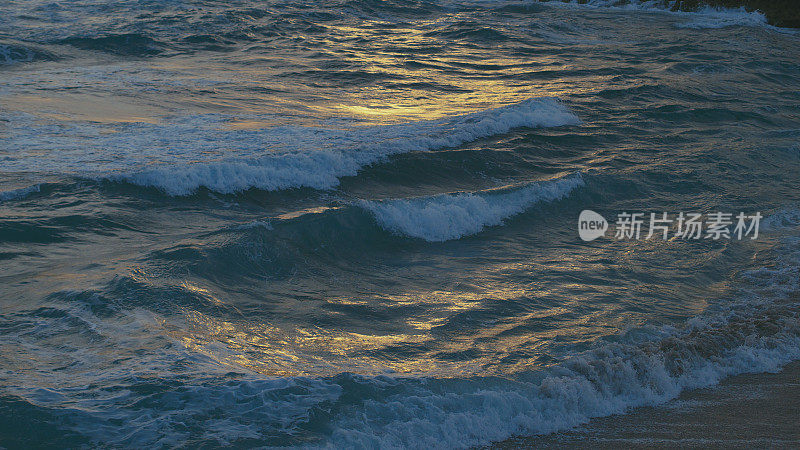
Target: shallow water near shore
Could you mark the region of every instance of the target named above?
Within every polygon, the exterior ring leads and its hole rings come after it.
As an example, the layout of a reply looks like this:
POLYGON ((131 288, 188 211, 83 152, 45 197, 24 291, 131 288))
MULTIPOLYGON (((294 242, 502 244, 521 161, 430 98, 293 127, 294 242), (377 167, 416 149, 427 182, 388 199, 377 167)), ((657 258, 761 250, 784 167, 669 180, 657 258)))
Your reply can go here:
POLYGON ((0 10, 0 138, 0 412, 15 421, 0 427, 1 446, 256 446, 461 448, 571 429, 592 419, 668 402, 690 389, 710 387, 735 374, 774 371, 800 357, 800 45, 800 35, 768 26, 759 14, 730 9, 671 14, 648 3, 622 8, 598 1, 588 5, 477 1, 417 2, 332 1, 319 3, 170 0, 48 2, 11 0, 0 10), (611 219, 621 212, 763 213, 759 239, 580 240, 576 218, 586 208, 611 219))
POLYGON ((797 425, 797 403, 800 398, 800 364, 794 362, 778 373, 744 374, 726 379, 717 386, 685 392, 678 398, 663 405, 638 409, 629 414, 600 418, 578 428, 536 437, 511 439, 497 444, 491 448, 568 448, 587 444, 595 448, 700 448, 716 447, 725 448, 796 448, 800 440, 800 430, 797 425))

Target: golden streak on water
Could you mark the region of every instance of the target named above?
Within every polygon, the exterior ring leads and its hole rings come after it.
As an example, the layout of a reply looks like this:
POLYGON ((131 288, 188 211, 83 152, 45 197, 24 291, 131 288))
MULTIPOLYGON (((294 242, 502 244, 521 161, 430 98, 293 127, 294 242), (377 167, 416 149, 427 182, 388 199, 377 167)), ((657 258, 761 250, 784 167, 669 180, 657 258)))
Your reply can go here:
MULTIPOLYGON (((534 299, 561 295, 541 289, 510 288, 475 280, 477 284, 453 286, 449 289, 382 296, 379 301, 384 305, 409 306, 419 307, 420 313, 395 326, 392 330, 404 330, 378 334, 313 327, 289 328, 276 324, 249 322, 243 314, 241 320, 223 320, 193 308, 185 307, 183 316, 186 323, 174 325, 170 333, 187 348, 205 355, 223 364, 240 367, 269 376, 318 376, 349 372, 374 375, 384 373, 448 377, 492 374, 495 366, 501 374, 517 370, 530 370, 532 362, 530 358, 547 351, 545 344, 564 335, 587 336, 610 332, 607 328, 594 325, 595 318, 569 319, 570 312, 580 307, 578 300, 522 312, 509 318, 478 323, 466 322, 462 328, 446 330, 448 338, 443 340, 437 327, 445 325, 457 315, 482 310, 486 304, 508 302, 518 308, 521 302, 540 303, 534 299), (561 323, 559 328, 535 331, 536 322, 548 323, 554 319, 561 323), (501 359, 525 352, 529 356, 513 363, 501 359), (469 354, 469 358, 458 358, 460 353, 469 354)), ((185 281, 183 287, 214 306, 229 307, 209 290, 185 281)), ((328 305, 368 306, 377 299, 332 296, 326 299, 328 305)), ((499 271, 525 270, 525 268, 501 266, 494 268, 499 271)), ((562 269, 570 270, 567 262, 562 269)))

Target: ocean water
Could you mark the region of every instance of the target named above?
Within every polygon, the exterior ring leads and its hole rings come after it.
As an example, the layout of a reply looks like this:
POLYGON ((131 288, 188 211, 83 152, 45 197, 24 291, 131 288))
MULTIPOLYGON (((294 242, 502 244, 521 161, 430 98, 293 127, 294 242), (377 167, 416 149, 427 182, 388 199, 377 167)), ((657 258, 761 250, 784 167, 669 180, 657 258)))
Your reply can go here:
POLYGON ((713 385, 733 374, 773 371, 800 357, 800 34, 767 25, 762 15, 738 10, 665 11, 658 3, 591 0, 587 4, 457 0, 429 2, 391 0, 255 1, 233 0, 4 0, 0 13, 0 447, 138 447, 462 448, 567 429, 590 419, 666 402, 688 389, 713 385), (620 212, 760 213, 765 217, 757 239, 579 239, 576 218, 588 208, 611 220, 620 212))

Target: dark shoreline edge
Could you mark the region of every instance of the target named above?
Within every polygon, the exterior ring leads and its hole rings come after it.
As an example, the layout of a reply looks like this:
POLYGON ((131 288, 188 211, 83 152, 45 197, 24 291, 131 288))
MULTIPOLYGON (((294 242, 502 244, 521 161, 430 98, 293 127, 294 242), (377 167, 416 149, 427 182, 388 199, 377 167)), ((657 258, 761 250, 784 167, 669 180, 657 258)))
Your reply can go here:
MULTIPOLYGON (((759 11, 764 14, 769 24, 779 27, 790 28, 800 28, 800 0, 661 0, 662 8, 674 11, 695 11, 703 7, 709 7, 736 8, 743 7, 748 11, 759 11)), ((617 0, 616 4, 622 6, 640 0, 617 0)), ((589 0, 577 0, 578 3, 587 3, 589 0)), ((557 0, 539 0, 544 2, 557 0)), ((571 0, 560 0, 566 2, 571 0)))
POLYGON ((586 447, 615 450, 621 448, 663 449, 682 448, 800 448, 800 425, 798 421, 797 405, 800 400, 800 360, 784 365, 779 372, 747 373, 733 376, 721 381, 718 385, 683 392, 679 397, 665 404, 635 408, 627 413, 592 419, 584 425, 546 435, 518 436, 486 446, 486 450, 507 450, 525 448, 575 448, 586 447))
POLYGON ((731 8, 743 7, 748 11, 760 11, 765 15, 769 24, 780 27, 793 28, 800 28, 800 0, 676 0, 672 6, 672 10, 691 11, 704 6, 731 8))

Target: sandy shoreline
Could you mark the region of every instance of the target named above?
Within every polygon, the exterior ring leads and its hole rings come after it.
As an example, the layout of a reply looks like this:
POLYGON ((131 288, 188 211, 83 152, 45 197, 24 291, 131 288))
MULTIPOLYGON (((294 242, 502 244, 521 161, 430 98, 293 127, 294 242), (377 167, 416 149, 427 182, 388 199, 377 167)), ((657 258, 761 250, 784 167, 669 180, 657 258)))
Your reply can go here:
POLYGON ((595 448, 672 448, 676 447, 715 448, 800 448, 800 361, 788 365, 779 373, 746 374, 730 378, 714 387, 685 392, 679 398, 660 406, 639 408, 627 414, 595 419, 578 428, 548 435, 514 438, 495 444, 491 449, 530 448, 554 448, 584 446, 595 448))

